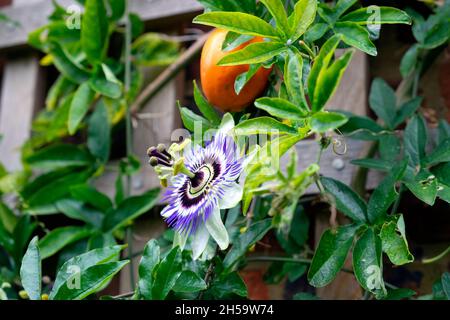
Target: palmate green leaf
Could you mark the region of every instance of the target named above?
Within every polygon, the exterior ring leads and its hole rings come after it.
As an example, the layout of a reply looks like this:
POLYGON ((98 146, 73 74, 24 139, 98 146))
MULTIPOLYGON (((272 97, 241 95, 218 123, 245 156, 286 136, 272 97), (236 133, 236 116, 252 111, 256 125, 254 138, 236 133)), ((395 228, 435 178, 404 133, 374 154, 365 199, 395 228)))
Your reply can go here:
POLYGON ((40 150, 32 154, 25 159, 25 162, 33 168, 48 170, 53 170, 69 166, 87 166, 93 163, 93 158, 86 150, 79 147, 79 146, 68 144, 55 144, 40 150))
POLYGON ((334 52, 342 38, 342 35, 335 35, 326 41, 319 52, 319 53, 315 60, 312 68, 308 78, 308 93, 310 97, 314 97, 314 92, 317 87, 317 83, 319 78, 321 74, 325 73, 329 65, 331 60, 334 55, 334 52))
POLYGON ((309 107, 306 101, 303 85, 303 60, 300 54, 291 50, 289 50, 286 57, 284 73, 284 82, 289 96, 292 100, 302 111, 302 113, 307 114, 309 111, 309 107))
POLYGON ((425 164, 428 166, 435 165, 442 162, 446 162, 450 161, 450 137, 439 144, 424 160, 425 164))
POLYGON ((287 36, 288 36, 289 30, 290 30, 290 26, 287 17, 286 11, 283 4, 280 0, 261 0, 261 1, 268 10, 274 19, 275 20, 277 29, 282 33, 287 36))
POLYGON ((289 39, 293 42, 303 35, 314 20, 316 15, 317 7, 317 0, 299 0, 294 7, 294 11, 289 18, 290 26, 290 30, 289 39))
POLYGON ((164 259, 160 262, 156 268, 155 273, 155 278, 152 289, 152 298, 155 300, 164 300, 170 291, 172 290, 181 274, 182 270, 182 260, 181 253, 179 247, 175 247, 170 251, 164 259))
POLYGON ((413 256, 408 249, 408 244, 406 238, 405 229, 405 225, 404 220, 402 215, 400 215, 396 217, 395 216, 394 220, 384 223, 382 227, 380 232, 380 236, 382 243, 382 247, 383 251, 387 254, 391 262, 396 265, 401 265, 415 261, 413 256))
POLYGON ((71 283, 72 284, 78 274, 78 270, 82 274, 91 267, 118 260, 120 251, 124 249, 126 246, 116 245, 113 246, 96 249, 71 258, 64 263, 58 271, 56 278, 49 296, 50 300, 56 300, 63 295, 59 292, 67 289, 67 284, 71 283))
POLYGON ((340 21, 349 21, 357 23, 361 25, 374 24, 411 24, 411 17, 405 12, 399 9, 391 7, 377 6, 370 6, 366 8, 361 8, 351 12, 340 18, 340 21))
POLYGON ((236 94, 239 95, 242 90, 245 86, 253 77, 260 69, 261 65, 259 64, 251 64, 248 70, 242 73, 236 77, 234 85, 234 89, 236 94))
POLYGON ((98 159, 103 163, 105 163, 109 160, 111 141, 111 121, 106 106, 102 99, 97 105, 88 122, 88 134, 87 145, 92 155, 98 159))
POLYGON ((74 83, 81 84, 88 80, 91 74, 79 64, 63 49, 61 45, 55 42, 50 44, 50 52, 53 57, 53 62, 56 68, 66 77, 74 83))
POLYGON ((357 280, 364 289, 373 293, 379 298, 386 295, 386 289, 384 283, 383 276, 382 253, 382 246, 381 239, 377 236, 372 228, 367 228, 366 230, 356 243, 353 252, 353 269, 357 280))
POLYGON ((349 120, 346 116, 341 113, 330 112, 324 111, 319 111, 321 112, 314 113, 311 118, 310 122, 311 130, 316 132, 321 133, 331 130, 333 130, 345 124, 349 120))
POLYGON ((39 246, 41 255, 41 259, 45 259, 55 254, 59 251, 66 246, 79 240, 87 237, 91 235, 93 231, 89 228, 83 227, 70 226, 68 227, 62 227, 54 229, 39 241, 39 246))
POLYGON ((196 114, 191 110, 185 107, 181 107, 179 106, 180 113, 182 121, 185 127, 192 132, 194 132, 199 125, 202 130, 207 130, 211 128, 212 128, 212 126, 210 122, 201 116, 196 114))
POLYGON ((91 89, 100 94, 113 99, 117 99, 121 97, 122 93, 122 85, 120 81, 116 78, 112 72, 106 65, 102 64, 102 68, 101 68, 90 78, 89 83, 91 89))
POLYGON ((413 115, 421 105, 423 98, 421 97, 417 97, 408 101, 401 106, 397 113, 395 117, 394 124, 394 128, 398 127, 401 124, 407 119, 413 115))
POLYGON ((195 80, 193 81, 194 87, 194 99, 196 104, 203 116, 213 124, 215 125, 219 125, 221 121, 221 119, 218 114, 215 110, 213 106, 206 100, 200 91, 195 80))
POLYGON ((430 206, 434 205, 438 191, 438 182, 435 178, 432 173, 425 169, 421 169, 417 175, 414 175, 413 168, 408 168, 404 177, 403 181, 406 186, 416 197, 430 206))
POLYGON ((282 119, 286 119, 296 121, 304 119, 307 115, 304 110, 298 107, 287 100, 279 98, 274 98, 265 97, 255 100, 255 106, 260 109, 264 110, 273 116, 282 119))
POLYGON ((27 251, 23 257, 22 262, 20 269, 20 273, 21 283, 28 295, 30 300, 41 300, 42 282, 42 275, 41 260, 40 253, 38 245, 38 238, 36 235, 30 242, 27 251))
POLYGON ((407 162, 408 161, 404 160, 394 166, 391 171, 382 181, 379 185, 373 192, 368 202, 367 211, 369 220, 372 224, 375 223, 381 219, 387 214, 387 210, 394 201, 398 195, 395 189, 396 182, 400 180, 403 176, 405 172, 407 166, 407 162))
POLYGON ((236 52, 231 53, 222 58, 216 65, 223 66, 229 66, 243 64, 253 64, 262 63, 283 52, 287 50, 287 48, 284 43, 278 42, 260 42, 256 43, 253 43, 240 50, 236 52))
POLYGON ((353 22, 338 22, 335 24, 334 31, 337 33, 343 35, 342 39, 345 43, 362 51, 372 56, 376 56, 377 52, 376 47, 370 39, 368 31, 364 28, 357 24, 353 22))
POLYGON ((105 6, 103 0, 86 0, 84 7, 85 8, 81 27, 81 46, 88 59, 91 64, 96 64, 102 61, 106 46, 108 35, 108 23, 105 6))
POLYGON ((321 177, 320 180, 326 192, 333 196, 335 205, 338 210, 356 222, 368 223, 367 212, 367 206, 364 200, 348 186, 341 182, 331 178, 321 177))
POLYGON ((103 225, 103 230, 106 232, 110 232, 115 230, 129 223, 134 219, 150 210, 156 203, 159 195, 160 190, 157 188, 149 191, 139 196, 134 196, 126 199, 120 203, 116 209, 108 213, 105 218, 103 225))
POLYGON ((425 121, 423 117, 419 115, 416 115, 409 121, 405 129, 404 134, 404 143, 405 153, 409 156, 411 164, 416 167, 421 164, 425 157, 425 148, 427 141, 427 130, 425 121))
POLYGON ((233 244, 233 245, 225 257, 223 262, 225 270, 231 270, 232 268, 239 259, 241 257, 247 252, 248 248, 263 238, 266 233, 272 228, 272 219, 265 219, 251 224, 249 228, 242 234, 239 237, 233 244))
POLYGON ((328 228, 322 235, 320 241, 314 255, 308 274, 308 280, 311 285, 315 287, 323 287, 332 281, 343 266, 349 251, 352 245, 355 234, 359 226, 353 225, 347 225, 345 226, 341 226, 334 232, 328 228))
POLYGON ((268 135, 286 133, 294 134, 298 131, 294 128, 284 124, 270 117, 260 117, 244 121, 235 126, 234 133, 239 136, 241 135, 264 134, 270 134, 268 135))
POLYGON ((123 267, 129 263, 129 259, 124 261, 111 262, 95 265, 84 270, 79 274, 80 280, 80 288, 75 287, 71 288, 67 286, 61 286, 53 298, 55 300, 81 300, 101 290, 123 267))
POLYGON ((386 126, 390 128, 390 129, 394 129, 395 124, 396 110, 396 98, 394 90, 381 78, 376 78, 372 83, 370 91, 369 99, 369 103, 370 107, 380 119, 382 119, 386 126))
POLYGON ((139 265, 139 278, 138 287, 139 293, 142 298, 146 300, 151 300, 153 296, 152 292, 153 286, 155 280, 154 275, 155 268, 159 264, 160 260, 160 249, 156 240, 152 238, 146 245, 141 259, 139 265))
POLYGON ((71 186, 70 189, 71 196, 75 199, 86 203, 103 212, 106 212, 114 206, 108 196, 100 192, 93 187, 87 184, 81 184, 79 185, 71 186))
POLYGON ((419 44, 413 44, 403 56, 401 60, 400 67, 400 71, 403 78, 406 78, 416 67, 420 50, 420 48, 419 44))
POLYGON ((81 84, 77 90, 72 100, 69 113, 68 126, 68 130, 69 134, 73 135, 76 131, 81 122, 88 111, 90 106, 93 101, 96 93, 92 90, 87 82, 81 84))
POLYGON ((72 219, 83 221, 96 229, 101 229, 102 223, 104 217, 104 213, 97 210, 85 204, 81 201, 76 200, 72 199, 62 199, 57 201, 54 205, 57 211, 72 219))
POLYGON ((281 35, 278 31, 265 21, 255 16, 249 14, 237 12, 208 12, 198 16, 192 21, 195 23, 221 28, 235 32, 255 36, 260 36, 275 39, 279 39, 281 35))
POLYGON ((207 286, 204 280, 198 276, 195 272, 188 270, 186 270, 181 273, 174 286, 172 289, 175 292, 188 293, 192 292, 196 292, 207 289, 207 286))

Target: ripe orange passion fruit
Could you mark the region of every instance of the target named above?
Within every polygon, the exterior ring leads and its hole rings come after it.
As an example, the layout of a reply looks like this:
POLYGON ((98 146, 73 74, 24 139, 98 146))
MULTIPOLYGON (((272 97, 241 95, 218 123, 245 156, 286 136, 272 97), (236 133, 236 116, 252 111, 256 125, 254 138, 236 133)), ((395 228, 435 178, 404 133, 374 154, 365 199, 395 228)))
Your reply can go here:
POLYGON ((259 96, 261 95, 267 86, 268 78, 272 70, 261 67, 242 89, 238 96, 234 88, 235 78, 249 69, 249 65, 223 66, 218 66, 217 63, 225 56, 233 52, 240 50, 249 44, 263 41, 262 37, 256 37, 227 52, 222 51, 222 45, 226 37, 228 31, 220 29, 215 29, 208 38, 202 50, 200 68, 202 89, 208 101, 218 109, 224 112, 230 111, 235 112, 242 111, 249 105, 259 96))

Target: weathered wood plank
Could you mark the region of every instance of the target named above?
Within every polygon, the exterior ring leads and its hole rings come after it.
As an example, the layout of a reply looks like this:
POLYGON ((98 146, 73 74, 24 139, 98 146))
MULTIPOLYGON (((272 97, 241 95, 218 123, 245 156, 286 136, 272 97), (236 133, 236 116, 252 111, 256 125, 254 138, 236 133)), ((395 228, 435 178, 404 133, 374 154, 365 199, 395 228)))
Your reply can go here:
POLYGON ((8 61, 4 68, 0 103, 1 107, 0 112, 0 133, 3 137, 0 146, 0 161, 8 170, 12 171, 21 169, 21 156, 20 149, 22 145, 30 136, 33 117, 38 107, 42 102, 43 86, 43 82, 40 76, 41 74, 38 58, 33 56, 27 56, 8 61))
MULTIPOLYGON (((12 6, 2 9, 1 12, 20 24, 20 27, 9 26, 0 28, 0 50, 12 49, 26 45, 28 33, 46 24, 47 18, 53 10, 52 2, 47 0, 42 0, 38 2, 34 1, 28 4, 19 6, 12 6)), ((202 10, 202 6, 195 0, 131 0, 131 5, 130 12, 135 12, 139 14, 143 20, 150 23, 157 20, 164 20, 173 17, 194 13, 202 10)), ((65 7, 72 5, 78 5, 75 0, 59 0, 58 3, 65 7)))

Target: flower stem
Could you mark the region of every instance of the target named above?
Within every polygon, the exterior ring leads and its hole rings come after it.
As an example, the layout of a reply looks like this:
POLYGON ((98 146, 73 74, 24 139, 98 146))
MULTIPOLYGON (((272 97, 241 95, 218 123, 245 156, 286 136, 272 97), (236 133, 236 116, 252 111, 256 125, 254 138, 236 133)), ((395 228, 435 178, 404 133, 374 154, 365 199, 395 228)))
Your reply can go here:
MULTIPOLYGON (((126 7, 125 39, 125 64, 124 85, 125 97, 127 97, 130 88, 131 78, 131 43, 132 39, 131 30, 131 22, 128 16, 129 8, 129 3, 127 0, 126 7)), ((132 254, 133 252, 133 233, 131 225, 127 230, 128 253, 130 261, 129 269, 130 271, 130 287, 134 292, 135 286, 135 282, 133 260, 132 254)), ((132 137, 133 139, 132 132, 131 111, 129 103, 127 104, 126 115, 126 152, 128 158, 132 155, 132 137)), ((131 175, 127 173, 126 176, 126 186, 125 191, 126 197, 129 197, 131 193, 131 175)))

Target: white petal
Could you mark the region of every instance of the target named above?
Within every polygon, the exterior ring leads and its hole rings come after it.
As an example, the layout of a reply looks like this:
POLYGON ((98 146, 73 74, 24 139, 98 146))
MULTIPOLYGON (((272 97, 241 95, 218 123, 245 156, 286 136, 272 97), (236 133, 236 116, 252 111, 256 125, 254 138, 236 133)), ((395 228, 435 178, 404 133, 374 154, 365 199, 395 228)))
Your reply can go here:
POLYGON ((205 226, 203 224, 199 224, 198 228, 193 236, 191 241, 191 245, 193 253, 193 259, 195 260, 199 258, 206 248, 209 238, 209 233, 205 226))
POLYGON ((232 187, 228 188, 227 189, 223 198, 219 200, 219 208, 222 209, 229 209, 233 208, 238 205, 242 198, 243 194, 243 190, 242 186, 236 183, 233 183, 232 187))
POLYGON ((228 233, 222 221, 220 214, 220 208, 216 207, 206 221, 206 227, 210 234, 217 243, 221 250, 225 250, 229 244, 229 238, 228 233))
POLYGON ((175 231, 175 233, 173 243, 173 247, 179 246, 179 247, 181 251, 184 250, 184 249, 188 235, 189 234, 185 232, 181 234, 179 232, 175 231))
POLYGON ((230 131, 234 128, 235 125, 234 120, 231 114, 229 113, 227 113, 223 116, 222 121, 218 129, 218 133, 223 133, 221 134, 227 135, 231 133, 230 131))

